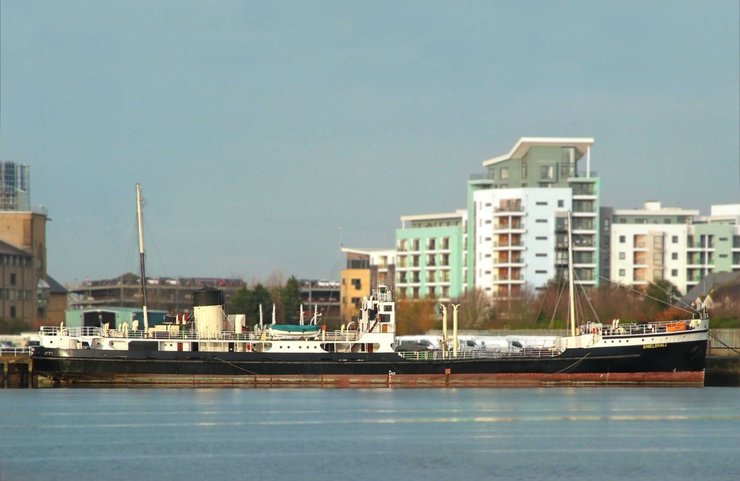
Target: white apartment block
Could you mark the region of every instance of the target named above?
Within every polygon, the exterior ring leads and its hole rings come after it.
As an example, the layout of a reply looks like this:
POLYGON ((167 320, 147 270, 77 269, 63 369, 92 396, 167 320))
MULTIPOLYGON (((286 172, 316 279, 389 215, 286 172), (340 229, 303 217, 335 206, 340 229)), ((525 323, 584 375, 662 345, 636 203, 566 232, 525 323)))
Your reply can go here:
POLYGON ((478 287, 496 299, 504 299, 524 291, 543 288, 553 279, 567 276, 567 214, 572 211, 575 281, 584 286, 598 286, 600 233, 599 224, 599 180, 590 169, 590 150, 593 138, 521 138, 509 153, 483 162, 488 174, 472 178, 468 185, 468 223, 465 227, 464 244, 464 288, 478 287))
POLYGON ((479 190, 473 194, 476 212, 475 267, 475 284, 494 298, 505 298, 520 293, 528 283, 530 288, 542 287, 558 273, 558 266, 563 267, 567 264, 567 259, 557 254, 566 246, 563 234, 567 212, 571 209, 572 197, 570 188, 509 188, 479 190))
POLYGON ((683 294, 697 284, 707 275, 714 272, 740 272, 740 204, 712 206, 710 217, 701 217, 698 210, 689 210, 662 207, 659 202, 652 201, 644 204, 643 209, 617 209, 612 216, 610 262, 611 281, 627 285, 642 286, 661 280, 669 280, 683 294))

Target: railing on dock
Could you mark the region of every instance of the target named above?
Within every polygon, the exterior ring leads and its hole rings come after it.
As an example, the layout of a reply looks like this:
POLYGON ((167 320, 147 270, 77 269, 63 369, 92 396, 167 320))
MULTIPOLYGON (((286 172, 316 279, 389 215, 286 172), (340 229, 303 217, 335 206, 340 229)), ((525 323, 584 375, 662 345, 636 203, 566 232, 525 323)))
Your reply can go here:
POLYGON ((0 350, 0 356, 30 356, 33 351, 33 347, 2 347, 0 350))

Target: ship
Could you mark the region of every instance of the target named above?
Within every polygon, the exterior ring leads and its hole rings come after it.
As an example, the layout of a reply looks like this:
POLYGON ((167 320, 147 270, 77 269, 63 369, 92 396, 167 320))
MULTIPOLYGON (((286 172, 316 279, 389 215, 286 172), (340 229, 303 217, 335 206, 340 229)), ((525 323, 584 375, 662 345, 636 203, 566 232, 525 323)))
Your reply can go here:
MULTIPOLYGON (((192 315, 175 316, 171 322, 149 327, 147 318, 140 192, 137 184, 144 325, 102 326, 43 326, 39 333, 39 345, 33 352, 33 372, 56 385, 129 385, 311 387, 467 387, 581 385, 660 385, 703 386, 710 321, 705 308, 683 320, 622 323, 618 321, 578 323, 575 311, 573 269, 569 269, 569 327, 566 334, 554 337, 546 346, 529 346, 518 343, 494 349, 465 348, 458 335, 457 309, 453 310, 452 331, 448 333, 447 310, 443 310, 441 343, 421 349, 405 349, 397 337, 396 305, 391 287, 381 284, 362 300, 358 319, 331 331, 315 314, 312 320, 292 325, 260 322, 249 326, 244 315, 226 315, 223 291, 207 287, 194 292, 192 315)), ((569 263, 572 267, 572 252, 569 248, 569 263)))

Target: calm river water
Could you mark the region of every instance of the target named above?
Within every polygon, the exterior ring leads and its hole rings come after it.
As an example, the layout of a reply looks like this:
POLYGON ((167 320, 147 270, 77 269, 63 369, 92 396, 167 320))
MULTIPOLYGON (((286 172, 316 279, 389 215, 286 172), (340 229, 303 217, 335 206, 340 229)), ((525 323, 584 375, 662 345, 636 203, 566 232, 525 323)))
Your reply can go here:
POLYGON ((117 389, 82 389, 0 390, 0 480, 5 481, 257 480, 261 481, 464 480, 740 480, 740 388, 581 388, 503 389, 378 389, 370 390, 312 389, 117 389))

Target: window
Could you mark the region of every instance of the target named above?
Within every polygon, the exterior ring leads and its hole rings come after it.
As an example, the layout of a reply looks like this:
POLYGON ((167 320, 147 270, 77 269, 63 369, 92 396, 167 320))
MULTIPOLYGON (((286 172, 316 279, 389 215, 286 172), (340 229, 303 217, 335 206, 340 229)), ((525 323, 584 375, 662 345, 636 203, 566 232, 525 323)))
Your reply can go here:
POLYGON ((672 269, 671 272, 671 276, 673 277, 677 277, 678 275, 678 270, 676 269, 672 269))
MULTIPOLYGON (((16 275, 15 273, 11 273, 10 276, 10 285, 16 285, 16 275)), ((13 315, 12 317, 14 317, 13 315)))
POLYGON ((522 160, 521 169, 521 174, 522 178, 526 178, 528 174, 528 171, 527 160, 522 160))
POLYGON ((547 237, 542 236, 538 236, 537 235, 536 240, 547 240, 547 237))
POLYGON ((352 285, 356 290, 360 290, 362 287, 361 279, 355 278, 354 277, 351 281, 352 285))
POLYGON ((547 223, 547 219, 536 219, 536 223, 547 223))
POLYGON ((625 269, 619 269, 619 275, 620 277, 624 277, 625 275, 625 269))
POLYGON ((678 243, 678 236, 674 235, 673 237, 672 235, 672 243, 674 243, 674 244, 678 243))
POLYGON ((626 259, 626 254, 624 252, 620 252, 619 255, 619 259, 622 260, 626 259))
POLYGON ((547 254, 545 253, 536 253, 536 257, 547 257, 547 254))
POLYGON ((500 172, 500 178, 501 180, 505 180, 509 178, 509 168, 507 167, 501 167, 500 172))
POLYGON ((537 201, 536 204, 538 206, 546 206, 548 203, 545 201, 537 201))
POLYGON ((626 237, 624 235, 620 235, 619 238, 619 243, 625 243, 626 241, 626 237))
POLYGON ((675 253, 675 252, 671 254, 671 259, 674 260, 678 260, 678 253, 675 253))
POLYGON ((540 178, 543 179, 550 180, 554 180, 555 168, 551 165, 544 165, 540 167, 540 178))
POLYGON ((562 199, 557 201, 559 202, 557 203, 559 208, 563 208, 564 206, 564 202, 562 199))
POLYGON ((538 274, 547 274, 547 271, 545 270, 536 270, 535 273, 538 274))

